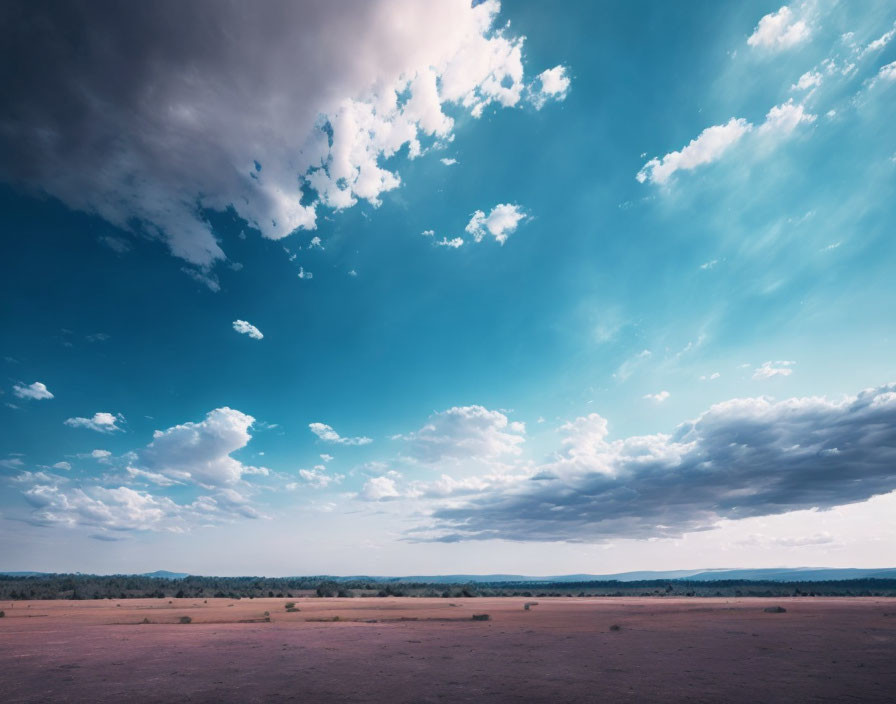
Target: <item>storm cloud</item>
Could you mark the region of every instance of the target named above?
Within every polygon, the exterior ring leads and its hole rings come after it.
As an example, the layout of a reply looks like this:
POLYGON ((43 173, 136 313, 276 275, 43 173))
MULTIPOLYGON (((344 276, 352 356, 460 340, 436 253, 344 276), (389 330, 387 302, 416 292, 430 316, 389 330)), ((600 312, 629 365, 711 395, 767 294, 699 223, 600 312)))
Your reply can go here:
POLYGON ((775 403, 767 398, 738 399, 715 405, 695 420, 681 424, 674 433, 609 440, 606 421, 595 413, 566 425, 565 449, 554 459, 513 483, 494 483, 473 498, 435 510, 435 539, 445 541, 498 538, 522 541, 597 541, 616 538, 674 537, 686 532, 712 529, 719 521, 777 514, 804 509, 824 509, 865 500, 896 489, 896 385, 886 385, 837 402, 822 398, 795 398, 775 403))
MULTIPOLYGON (((116 226, 164 240, 171 252, 206 273, 225 255, 202 212, 232 207, 267 238, 279 239, 298 229, 314 229, 318 207, 345 208, 362 198, 377 206, 381 194, 400 185, 400 176, 380 164, 404 147, 411 158, 421 153, 421 144, 449 139, 454 122, 441 108, 448 104, 479 117, 486 105, 514 106, 525 98, 521 39, 497 27, 498 2, 391 0, 225 2, 203 0, 126 3, 97 0, 60 3, 39 0, 11 1, 0 7, 0 73, 5 91, 0 116, 0 179, 52 195, 70 207, 99 215, 116 226)), ((215 290, 213 277, 203 279, 215 290)))

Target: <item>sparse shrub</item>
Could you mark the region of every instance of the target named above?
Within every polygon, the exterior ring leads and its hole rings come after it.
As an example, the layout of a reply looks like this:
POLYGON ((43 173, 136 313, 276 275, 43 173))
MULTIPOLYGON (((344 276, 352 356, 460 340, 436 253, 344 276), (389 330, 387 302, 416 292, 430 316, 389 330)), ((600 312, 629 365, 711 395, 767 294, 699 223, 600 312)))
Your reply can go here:
POLYGON ((538 602, 525 602, 524 605, 524 610, 529 611, 531 606, 539 605, 538 604, 538 602))
POLYGON ((769 607, 764 608, 764 612, 769 613, 785 613, 786 609, 780 606, 775 606, 769 607))
POLYGON ((270 615, 269 611, 264 611, 264 614, 262 614, 266 617, 269 617, 270 615))
POLYGON ((287 611, 295 607, 295 602, 287 602, 284 606, 287 611))
POLYGON ((0 618, 5 617, 5 612, 1 610, 0 611, 0 618))
POLYGON ((192 622, 192 620, 190 616, 184 616, 180 617, 179 622, 182 624, 188 624, 192 622))
POLYGON ((477 621, 486 621, 490 620, 490 615, 488 614, 476 614, 472 615, 472 620, 477 621))
POLYGON ((145 617, 141 623, 142 624, 149 624, 152 622, 147 618, 149 617, 145 617))
POLYGON ((621 630, 621 626, 617 624, 612 624, 614 625, 611 625, 609 630, 612 631, 617 632, 621 630))
POLYGON ((301 610, 300 609, 295 607, 291 607, 286 609, 286 612, 291 613, 299 612, 301 610))

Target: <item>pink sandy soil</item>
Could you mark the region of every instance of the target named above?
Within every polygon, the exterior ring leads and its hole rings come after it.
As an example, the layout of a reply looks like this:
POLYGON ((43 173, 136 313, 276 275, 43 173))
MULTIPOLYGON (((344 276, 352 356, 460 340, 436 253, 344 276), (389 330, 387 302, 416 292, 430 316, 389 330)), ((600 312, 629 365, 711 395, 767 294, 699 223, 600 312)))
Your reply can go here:
POLYGON ((896 702, 896 600, 873 598, 790 599, 490 598, 463 599, 361 598, 357 599, 171 599, 4 602, 5 618, 0 619, 0 700, 6 702, 391 702, 762 702, 896 702), (294 600, 301 611, 287 614, 283 604, 294 600), (764 613, 764 607, 783 605, 787 613, 764 613), (472 621, 472 614, 489 613, 490 621, 472 621), (271 622, 239 622, 263 618, 269 610, 271 622), (191 624, 178 624, 180 616, 191 616, 191 624), (339 622, 307 620, 337 617, 339 622), (525 601, 540 602, 525 611, 525 601))

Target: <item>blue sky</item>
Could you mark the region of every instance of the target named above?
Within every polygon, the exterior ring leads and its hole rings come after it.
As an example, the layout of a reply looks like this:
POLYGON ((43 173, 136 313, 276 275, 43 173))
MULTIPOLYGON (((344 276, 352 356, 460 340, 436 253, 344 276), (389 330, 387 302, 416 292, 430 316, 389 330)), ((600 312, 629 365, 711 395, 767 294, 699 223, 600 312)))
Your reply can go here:
POLYGON ((259 19, 238 7, 217 13, 211 27, 236 45, 200 32, 203 3, 141 10, 145 17, 99 15, 88 3, 43 19, 51 26, 83 23, 83 46, 72 46, 61 31, 32 37, 24 23, 4 29, 20 64, 4 109, 0 201, 5 222, 0 272, 3 335, 0 386, 0 547, 5 569, 140 571, 160 568, 218 574, 513 572, 533 574, 727 566, 875 565, 896 538, 894 291, 896 13, 890 3, 819 2, 781 6, 776 3, 583 3, 559 9, 542 3, 444 3, 436 13, 410 1, 303 7, 273 3, 259 19))

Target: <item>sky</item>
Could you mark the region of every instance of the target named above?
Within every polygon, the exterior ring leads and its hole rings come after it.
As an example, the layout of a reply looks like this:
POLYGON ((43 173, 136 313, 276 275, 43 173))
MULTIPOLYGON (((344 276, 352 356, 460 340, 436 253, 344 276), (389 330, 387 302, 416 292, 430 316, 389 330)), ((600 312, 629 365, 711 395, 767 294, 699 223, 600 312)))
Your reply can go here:
POLYGON ((51 3, 14 1, 2 6, 0 141, 0 327, 0 569, 114 573, 165 570, 222 575, 518 573, 536 575, 725 567, 892 566, 896 541, 896 232, 896 9, 891 2, 571 3, 389 0, 330 2, 51 3))

